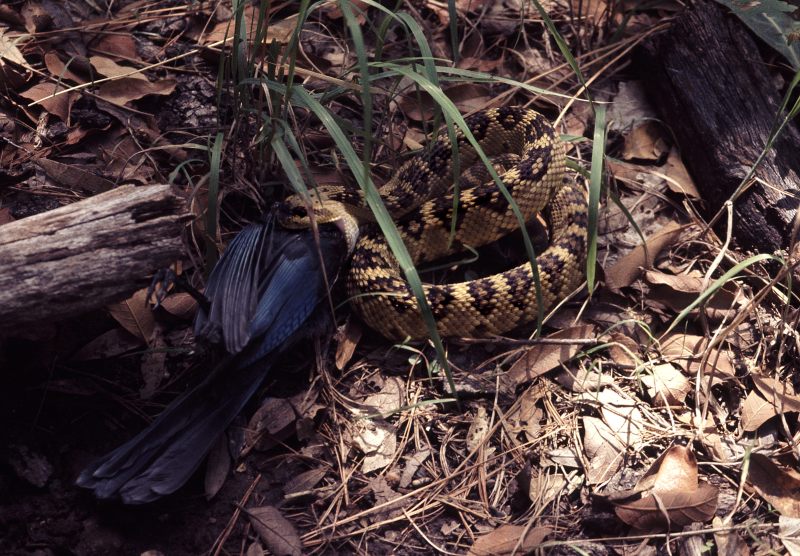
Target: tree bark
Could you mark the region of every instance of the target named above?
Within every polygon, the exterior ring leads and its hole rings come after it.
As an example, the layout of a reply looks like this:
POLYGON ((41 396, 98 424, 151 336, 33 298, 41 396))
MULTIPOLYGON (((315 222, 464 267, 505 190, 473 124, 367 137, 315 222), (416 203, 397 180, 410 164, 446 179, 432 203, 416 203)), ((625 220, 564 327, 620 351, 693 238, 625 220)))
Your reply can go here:
POLYGON ((60 208, 0 226, 0 332, 9 333, 21 327, 45 320, 56 320, 98 308, 123 298, 149 283, 149 278, 155 270, 167 266, 181 256, 183 251, 182 232, 185 220, 189 219, 183 200, 172 192, 167 184, 142 187, 124 186, 60 208))
MULTIPOLYGON (((771 128, 779 115, 780 89, 749 32, 740 20, 711 0, 699 2, 680 16, 667 32, 647 42, 637 55, 647 91, 677 141, 684 162, 705 200, 708 217, 717 212, 734 193, 765 147, 771 128)), ((794 124, 789 124, 755 172, 757 180, 734 204, 733 233, 740 247, 746 250, 770 253, 786 248, 790 241, 792 223, 798 208, 800 176, 800 134, 794 124)))

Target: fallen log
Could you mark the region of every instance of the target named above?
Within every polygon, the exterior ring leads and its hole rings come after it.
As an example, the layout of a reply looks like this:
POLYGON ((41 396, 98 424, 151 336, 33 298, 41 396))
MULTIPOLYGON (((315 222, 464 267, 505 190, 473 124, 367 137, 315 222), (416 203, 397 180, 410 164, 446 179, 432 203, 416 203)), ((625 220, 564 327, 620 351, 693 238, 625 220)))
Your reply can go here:
POLYGON ((58 320, 101 307, 124 298, 136 290, 148 284, 154 271, 167 266, 181 256, 183 251, 182 230, 189 217, 183 200, 166 185, 142 186, 124 186, 63 207, 0 226, 0 333, 8 333, 34 323, 58 320))
MULTIPOLYGON (((734 193, 755 163, 765 146, 771 129, 779 113, 781 93, 773 72, 764 60, 754 39, 740 20, 714 2, 709 0, 700 2, 677 18, 669 30, 646 43, 637 56, 647 93, 676 139, 682 158, 706 204, 706 217, 712 217, 734 193)), ((734 203, 733 232, 740 249, 771 253, 788 247, 800 195, 800 133, 792 122, 779 137, 755 173, 756 179, 734 203)))

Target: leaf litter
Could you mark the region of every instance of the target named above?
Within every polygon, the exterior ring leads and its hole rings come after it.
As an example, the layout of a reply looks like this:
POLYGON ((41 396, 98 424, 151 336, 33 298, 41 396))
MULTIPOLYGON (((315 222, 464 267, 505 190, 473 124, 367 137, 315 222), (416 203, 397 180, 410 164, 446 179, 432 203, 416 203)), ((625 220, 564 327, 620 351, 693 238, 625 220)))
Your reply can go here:
MULTIPOLYGON (((40 334, 11 359, 25 386, 7 406, 11 490, 20 494, 0 550, 32 545, 103 554, 124 545, 144 553, 190 554, 227 552, 292 554, 354 552, 512 554, 571 543, 629 552, 647 531, 650 547, 679 542, 668 535, 701 527, 694 535, 738 555, 752 545, 798 551, 795 436, 800 408, 792 366, 800 345, 781 305, 772 299, 753 308, 752 281, 766 280, 766 269, 750 269, 750 280, 730 280, 665 337, 658 335, 722 273, 716 260, 724 245, 697 217, 702 197, 635 76, 621 74, 628 56, 616 57, 682 8, 667 0, 646 9, 594 0, 542 3, 609 107, 608 196, 602 206, 599 241, 604 283, 587 304, 578 296, 547 321, 541 340, 529 329, 485 342, 448 341, 448 358, 464 397, 455 404, 429 346, 391 346, 350 319, 334 343, 324 339, 283 357, 249 416, 217 442, 204 471, 205 485, 182 497, 178 506, 131 528, 124 509, 114 508, 105 522, 97 522, 97 508, 70 488, 73 470, 135 431, 208 370, 208 356, 194 346, 189 324, 197 304, 187 293, 171 292, 155 313, 141 291, 74 326, 40 334), (745 309, 750 316, 732 332, 724 328, 745 309)), ((199 221, 187 233, 186 276, 202 289, 206 244, 220 247, 282 193, 283 173, 260 145, 261 119, 237 105, 240 93, 216 86, 219 65, 228 52, 236 17, 227 5, 121 2, 100 11, 94 3, 31 1, 0 5, 0 76, 5 92, 0 108, 0 224, 117 187, 170 181, 190 202, 199 221), (207 238, 209 139, 222 128, 226 139, 216 236, 207 238)), ((580 85, 538 15, 526 2, 455 2, 461 52, 455 67, 514 79, 570 97, 580 85)), ((303 26, 296 82, 321 96, 337 87, 331 111, 355 130, 361 125, 357 78, 350 71, 357 59, 338 6, 325 4, 303 26)), ((438 106, 409 81, 374 81, 375 181, 387 180, 407 149, 426 144, 438 106)), ((587 166, 593 117, 590 105, 491 82, 448 79, 441 88, 463 114, 491 105, 527 104, 560 119, 575 162, 587 166)), ((269 76, 286 71, 274 53, 286 53, 300 18, 290 5, 269 6, 265 33, 255 4, 244 7, 243 24, 247 55, 269 76)), ((350 180, 326 132, 311 115, 294 105, 287 121, 308 157, 308 173, 326 183, 350 180)), ((410 13, 424 28, 435 57, 453 58, 447 4, 426 0, 410 13)), ((404 60, 417 55, 396 27, 387 27, 384 60, 404 60)), ((484 265, 525 256, 517 246, 502 245, 481 255, 484 265)), ((352 2, 365 37, 378 12, 367 3, 352 2)), ((453 280, 462 270, 455 264, 432 278, 453 280)), ((276 97, 259 97, 259 109, 268 114, 276 97)), ((742 254, 726 251, 728 265, 742 254)), ((371 55, 378 51, 373 39, 366 40, 371 55)))

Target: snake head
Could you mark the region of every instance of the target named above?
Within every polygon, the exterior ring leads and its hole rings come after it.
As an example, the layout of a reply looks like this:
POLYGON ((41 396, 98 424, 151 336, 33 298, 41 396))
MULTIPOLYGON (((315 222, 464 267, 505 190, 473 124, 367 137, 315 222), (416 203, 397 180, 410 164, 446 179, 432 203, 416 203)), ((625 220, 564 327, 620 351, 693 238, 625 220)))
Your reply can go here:
POLYGON ((312 194, 309 198, 298 195, 293 195, 280 204, 277 214, 277 218, 282 227, 289 229, 309 229, 314 225, 333 224, 341 231, 347 244, 348 254, 352 253, 359 236, 359 223, 357 218, 348 211, 347 206, 340 202, 321 198, 312 194))

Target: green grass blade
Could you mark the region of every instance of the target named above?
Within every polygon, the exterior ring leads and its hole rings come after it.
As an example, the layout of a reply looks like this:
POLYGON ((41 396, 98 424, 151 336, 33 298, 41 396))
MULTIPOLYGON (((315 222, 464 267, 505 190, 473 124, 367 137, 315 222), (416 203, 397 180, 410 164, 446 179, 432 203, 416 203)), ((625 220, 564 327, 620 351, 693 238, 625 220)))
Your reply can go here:
POLYGON ((586 269, 587 282, 589 293, 593 293, 594 288, 597 251, 598 219, 601 188, 602 190, 605 144, 606 110, 605 105, 596 105, 595 114, 595 122, 592 151, 589 193, 588 216, 588 243, 586 269))

